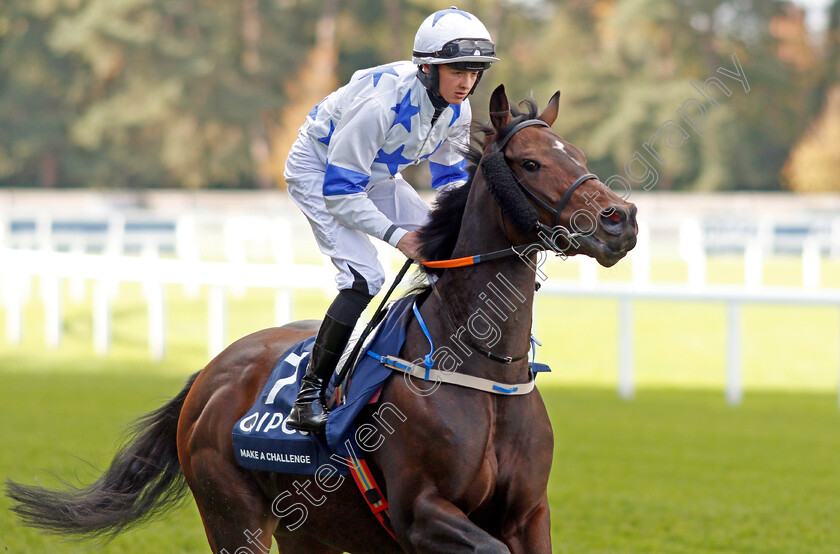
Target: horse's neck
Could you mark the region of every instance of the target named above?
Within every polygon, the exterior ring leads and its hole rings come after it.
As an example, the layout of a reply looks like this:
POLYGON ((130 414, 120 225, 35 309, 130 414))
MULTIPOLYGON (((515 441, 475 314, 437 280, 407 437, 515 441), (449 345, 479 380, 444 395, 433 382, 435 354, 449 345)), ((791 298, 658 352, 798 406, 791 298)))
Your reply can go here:
POLYGON ((534 270, 522 260, 515 256, 502 261, 485 263, 478 266, 447 271, 438 284, 438 289, 443 302, 443 309, 449 313, 453 323, 468 330, 467 336, 474 345, 504 356, 517 356, 523 353, 530 344, 530 332, 532 320, 534 288, 534 270), (495 336, 483 337, 492 332, 495 336))
MULTIPOLYGON (((441 298, 436 300, 446 327, 457 327, 462 344, 472 345, 502 356, 518 357, 528 351, 530 344, 535 275, 533 261, 529 264, 516 255, 477 265, 447 270, 436 284, 441 298)), ((495 203, 477 201, 472 198, 465 213, 459 237, 452 258, 467 256, 508 248, 512 245, 499 227, 500 217, 495 203)), ((516 370, 505 364, 494 362, 479 354, 470 356, 470 368, 476 368, 477 373, 490 373, 507 381, 527 379, 527 361, 515 363, 516 370)))

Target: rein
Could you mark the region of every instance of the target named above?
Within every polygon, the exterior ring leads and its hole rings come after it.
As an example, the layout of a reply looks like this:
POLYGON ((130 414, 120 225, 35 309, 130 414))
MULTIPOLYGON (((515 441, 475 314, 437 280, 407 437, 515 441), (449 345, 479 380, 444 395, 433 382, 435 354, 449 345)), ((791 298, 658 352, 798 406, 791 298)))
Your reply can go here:
POLYGON ((338 388, 343 382, 354 365, 361 352, 364 343, 371 332, 382 319, 387 311, 385 305, 397 286, 402 280, 409 268, 413 264, 413 260, 407 259, 398 273, 390 287, 370 320, 359 337, 343 367, 339 369, 336 375, 335 387, 338 388))
POLYGON ((539 247, 543 250, 548 249, 542 242, 536 242, 518 246, 514 246, 504 249, 483 254, 445 260, 427 261, 418 262, 428 268, 453 268, 470 266, 497 259, 513 256, 520 256, 531 251, 535 247, 539 247))

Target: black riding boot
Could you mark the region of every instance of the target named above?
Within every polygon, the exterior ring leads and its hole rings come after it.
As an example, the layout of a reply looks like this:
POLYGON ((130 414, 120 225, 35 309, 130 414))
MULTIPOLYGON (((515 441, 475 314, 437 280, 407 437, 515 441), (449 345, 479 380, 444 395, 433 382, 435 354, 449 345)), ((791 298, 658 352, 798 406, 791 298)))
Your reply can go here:
POLYGON ((303 376, 301 388, 287 421, 288 427, 299 430, 318 432, 323 430, 327 419, 327 410, 325 405, 324 392, 352 333, 353 325, 346 325, 337 321, 327 314, 323 321, 315 341, 305 375, 303 376))
POLYGON ((298 430, 318 432, 324 429, 327 418, 327 411, 324 398, 324 392, 343 352, 346 347, 356 322, 373 297, 362 290, 367 290, 367 285, 359 274, 359 287, 341 290, 328 309, 315 340, 309 362, 297 398, 287 419, 287 426, 298 430))

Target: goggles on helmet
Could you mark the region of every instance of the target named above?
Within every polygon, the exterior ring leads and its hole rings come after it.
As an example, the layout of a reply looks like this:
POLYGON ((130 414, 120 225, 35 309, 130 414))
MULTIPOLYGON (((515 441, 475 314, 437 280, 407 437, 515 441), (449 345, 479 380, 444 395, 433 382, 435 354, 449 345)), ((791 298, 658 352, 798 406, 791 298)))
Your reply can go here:
POLYGON ((495 46, 492 41, 484 39, 455 39, 446 43, 438 51, 432 52, 422 52, 414 51, 413 55, 417 57, 434 57, 442 60, 468 58, 493 58, 495 55, 495 46))

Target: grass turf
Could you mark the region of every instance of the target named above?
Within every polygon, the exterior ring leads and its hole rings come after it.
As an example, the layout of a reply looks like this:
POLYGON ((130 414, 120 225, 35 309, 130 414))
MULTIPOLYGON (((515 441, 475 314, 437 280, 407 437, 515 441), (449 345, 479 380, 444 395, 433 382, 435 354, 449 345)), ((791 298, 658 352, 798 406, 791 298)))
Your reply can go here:
MULTIPOLYGON (((556 552, 837 552, 840 541, 840 479, 836 461, 840 458, 840 420, 836 398, 838 317, 835 307, 745 306, 743 318, 745 403, 734 409, 724 403, 722 389, 725 371, 724 305, 642 302, 634 304, 637 399, 628 403, 618 400, 612 390, 618 361, 615 301, 537 296, 536 334, 545 344, 537 359, 551 363, 555 372, 540 379, 555 429, 556 451, 549 492, 552 509, 552 540, 556 552)), ((34 279, 32 300, 26 304, 24 339, 18 347, 0 343, 0 479, 55 486, 59 477, 88 484, 110 462, 122 429, 132 419, 164 403, 181 389, 184 377, 207 362, 206 290, 192 299, 179 287, 167 287, 167 356, 163 362, 149 361, 146 343, 146 308, 138 285, 123 285, 113 307, 114 347, 106 357, 93 355, 89 292, 81 303, 64 296, 64 340, 57 352, 43 348, 43 311, 34 279)), ((191 504, 153 524, 125 534, 108 544, 64 542, 21 527, 8 510, 8 499, 0 496, 0 552, 208 552, 197 510, 191 504)), ((272 292, 252 290, 242 298, 229 297, 228 339, 272 324, 272 292)), ((330 298, 321 290, 295 294, 294 319, 318 318, 330 298)), ((796 263, 783 260, 767 268, 767 283, 797 285, 796 263)), ((737 283, 739 269, 709 263, 710 280, 737 283)), ((598 269, 601 280, 627 280, 630 269, 619 265, 611 270, 598 269)), ((681 268, 657 267, 653 277, 679 281, 681 268)), ((826 264, 823 280, 833 285, 840 281, 837 265, 826 264)), ((575 278, 569 267, 551 270, 551 276, 575 278)), ((5 335, 4 318, 0 318, 0 336, 5 335)))
MULTIPOLYGON (((554 425, 556 446, 549 491, 552 513, 552 541, 556 552, 757 552, 835 552, 840 540, 840 471, 840 421, 834 396, 826 394, 754 392, 740 408, 726 407, 718 392, 677 390, 643 390, 633 402, 620 401, 610 389, 546 386, 541 387, 554 425)), ((123 427, 133 418, 158 406, 182 388, 182 377, 120 370, 100 374, 45 370, 34 373, 0 371, 0 425, 3 429, 0 478, 55 487, 58 477, 89 483, 110 460, 123 427)), ((200 520, 191 501, 172 515, 125 534, 108 544, 65 542, 21 527, 8 510, 9 499, 0 497, 0 549, 4 552, 208 552, 200 520)))

